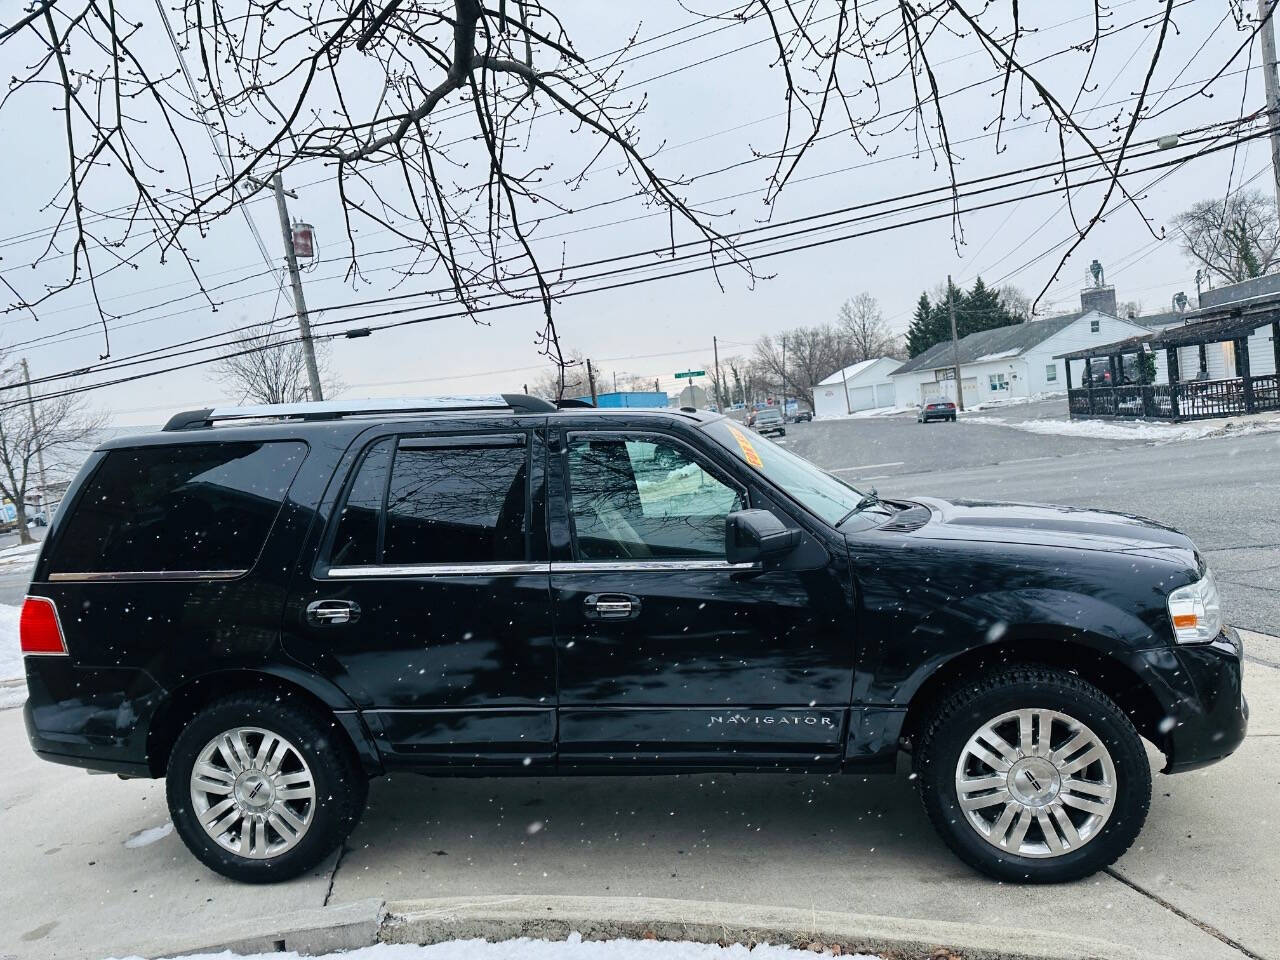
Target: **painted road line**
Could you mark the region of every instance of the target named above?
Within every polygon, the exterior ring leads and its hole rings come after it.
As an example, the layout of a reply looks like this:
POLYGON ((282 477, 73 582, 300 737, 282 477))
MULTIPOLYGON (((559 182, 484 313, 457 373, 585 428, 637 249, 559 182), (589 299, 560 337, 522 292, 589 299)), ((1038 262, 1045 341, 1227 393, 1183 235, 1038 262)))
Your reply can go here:
POLYGON ((833 473, 844 472, 854 472, 862 470, 882 468, 887 467, 900 466, 905 464, 904 460, 903 461, 891 462, 837 468, 833 468, 827 472, 833 473))

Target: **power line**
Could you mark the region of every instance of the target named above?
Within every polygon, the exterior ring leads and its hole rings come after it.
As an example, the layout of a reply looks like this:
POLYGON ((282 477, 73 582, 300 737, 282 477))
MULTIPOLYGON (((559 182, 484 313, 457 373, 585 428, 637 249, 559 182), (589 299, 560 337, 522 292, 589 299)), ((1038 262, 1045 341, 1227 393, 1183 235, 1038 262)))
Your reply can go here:
MULTIPOLYGON (((829 245, 856 238, 950 217, 952 213, 948 211, 912 220, 801 243, 753 255, 753 259, 761 260, 829 245)), ((134 374, 82 387, 78 387, 37 395, 36 401, 48 400, 75 393, 98 389, 201 366, 229 356, 243 355, 262 349, 255 347, 216 357, 190 361, 161 369, 134 374)), ((654 275, 617 280, 596 287, 571 289, 555 295, 558 300, 602 292, 724 268, 724 264, 712 262, 654 275)), ((469 316, 522 306, 534 305, 536 301, 514 299, 509 302, 442 314, 405 318, 362 329, 370 332, 456 317, 469 316)), ((1230 144, 1224 144, 1190 155, 1138 170, 1124 171, 1121 175, 1128 176, 1163 168, 1179 168, 1190 161, 1213 150, 1229 148, 1230 144)), ((607 277, 612 274, 651 270, 667 267, 665 262, 598 274, 595 278, 607 277)), ((1008 200, 966 207, 962 212, 968 213, 1001 205, 1008 200)), ((354 322, 354 319, 327 321, 317 327, 354 322)), ((776 243, 780 238, 767 237, 748 244, 776 243)), ((347 331, 340 330, 333 333, 319 335, 329 339, 346 335, 347 331)), ((297 342, 296 338, 276 342, 273 347, 285 346, 297 342)), ((44 382, 60 377, 47 377, 32 382, 44 382)), ((154 357, 148 363, 171 357, 154 357)), ((707 254, 687 254, 686 259, 707 254)), ((830 225, 824 225, 816 229, 830 229, 830 225)), ((580 283, 593 276, 574 281, 580 283)), ((412 312, 413 307, 400 312, 412 312)), ((200 353, 211 348, 201 348, 200 353)))
MULTIPOLYGON (((240 284, 274 272, 273 270, 259 271, 244 277, 211 287, 196 290, 183 296, 138 308, 121 315, 123 317, 133 316, 204 295, 206 290, 211 292, 240 284)), ((904 153, 882 157, 878 156, 861 162, 795 179, 792 184, 798 184, 873 166, 916 155, 913 149, 904 153)), ((77 337, 68 337, 64 339, 64 335, 86 330, 97 330, 99 326, 96 321, 57 331, 13 344, 12 349, 29 345, 46 346, 83 338, 77 337)), ((579 233, 657 217, 663 215, 660 211, 634 217, 618 219, 558 233, 538 238, 536 242, 558 239, 579 233)), ((131 323, 117 324, 112 327, 116 330, 125 329, 142 324, 156 322, 204 310, 206 305, 202 304, 194 307, 131 323)), ((571 212, 579 215, 589 210, 596 209, 635 198, 640 194, 629 193, 579 208, 571 212)), ((418 244, 399 244, 362 254, 363 259, 404 250, 418 250, 418 244)), ((219 302, 215 307, 258 296, 270 293, 279 288, 274 285, 272 287, 225 299, 219 302)), ((758 189, 750 189, 700 202, 710 204, 715 204, 756 194, 758 189)), ((1080 113, 1083 115, 1133 101, 1137 97, 1128 97, 1119 100, 1097 104, 1080 113)), ((997 136, 993 131, 953 142, 956 146, 991 138, 997 136)), ((1004 133, 1017 132, 1042 126, 1042 122, 1031 122, 1024 124, 1005 128, 1004 133)), ((570 212, 557 212, 535 221, 534 226, 567 216, 570 212)), ((413 261, 405 261, 374 268, 368 272, 390 269, 411 265, 413 261)), ((709 171, 693 175, 687 181, 692 182, 731 168, 722 168, 718 171, 709 171)), ((1049 223, 1063 207, 1059 207, 1038 229, 1032 232, 1032 237, 1049 223)), ((67 307, 53 313, 92 307, 92 304, 81 304, 74 307, 67 307)), ((323 280, 336 278, 343 275, 344 274, 331 274, 318 278, 323 280)), ((500 245, 500 248, 518 246, 514 240, 500 245)), ((770 158, 765 157, 757 157, 744 163, 759 162, 770 158)), ((1193 86, 1203 81, 1191 81, 1180 86, 1193 86)), ((161 289, 179 284, 170 284, 147 289, 161 289)), ((449 292, 445 290, 421 294, 449 292)), ((1222 76, 1235 76, 1234 72, 1222 76)), ((675 147, 685 145, 678 143, 675 147)), ((1171 87, 1162 92, 1168 92, 1171 87)), ((988 80, 998 79, 993 77, 988 80)))
MULTIPOLYGON (((803 223, 808 223, 862 210, 872 209, 905 200, 910 200, 950 191, 950 185, 941 185, 905 194, 901 194, 814 214, 738 231, 728 237, 742 237, 778 231, 785 227, 803 223)), ((974 190, 969 188, 1041 171, 1030 180, 1055 178, 1062 168, 1059 160, 1039 164, 960 182, 958 186, 964 188, 968 194, 974 195, 1008 188, 1015 184, 1001 184, 974 190)), ((134 364, 141 358, 198 343, 204 343, 260 325, 255 323, 220 333, 205 336, 116 358, 89 367, 77 368, 75 376, 134 364)), ((566 267, 564 271, 574 271, 634 259, 639 256, 673 253, 677 249, 700 248, 704 245, 701 241, 689 241, 673 246, 665 245, 660 248, 652 248, 617 256, 583 262, 566 267)), ((358 307, 414 299, 424 296, 453 294, 453 287, 371 298, 330 306, 329 309, 351 310, 358 307)), ((867 216, 857 217, 852 221, 821 224, 808 230, 831 229, 857 220, 876 219, 905 212, 947 199, 942 196, 934 199, 907 205, 898 209, 889 209, 867 216)), ((1165 152, 1158 147, 1143 152, 1141 148, 1152 146, 1153 140, 1139 143, 1130 155, 1132 160, 1165 152)), ((1084 161, 1084 167, 1075 167, 1076 171, 1095 168, 1100 165, 1089 153, 1068 160, 1072 165, 1084 161)), ((1187 141, 1182 146, 1191 146, 1219 139, 1226 134, 1187 141)), ((1057 193, 1055 188, 1044 192, 1057 193)), ((387 315, 385 311, 372 316, 387 315)), ((423 309, 422 306, 404 309, 423 309)), ((336 322, 355 322, 349 319, 336 322)), ((1027 181, 1018 179, 1017 185, 1027 181)), ((57 379, 55 374, 47 379, 57 379)))

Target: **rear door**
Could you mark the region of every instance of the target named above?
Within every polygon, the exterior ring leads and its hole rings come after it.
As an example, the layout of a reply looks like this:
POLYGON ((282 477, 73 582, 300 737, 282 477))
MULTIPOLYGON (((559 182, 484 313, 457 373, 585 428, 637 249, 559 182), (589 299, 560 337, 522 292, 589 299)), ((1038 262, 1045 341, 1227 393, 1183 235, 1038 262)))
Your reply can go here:
POLYGON ((552 586, 557 633, 560 710, 559 757, 561 768, 833 768, 838 765, 852 677, 853 642, 846 587, 829 572, 827 552, 809 536, 787 562, 766 567, 730 564, 725 557, 725 517, 748 504, 772 510, 791 527, 799 524, 693 439, 637 429, 609 430, 593 424, 563 429, 550 475, 553 543, 552 586))
POLYGON ((361 708, 389 764, 478 768, 539 766, 554 760, 555 702, 554 653, 544 536, 543 485, 545 450, 542 431, 502 421, 443 432, 387 432, 365 436, 332 505, 328 526, 311 570, 290 604, 291 648, 307 661, 322 665, 361 708))

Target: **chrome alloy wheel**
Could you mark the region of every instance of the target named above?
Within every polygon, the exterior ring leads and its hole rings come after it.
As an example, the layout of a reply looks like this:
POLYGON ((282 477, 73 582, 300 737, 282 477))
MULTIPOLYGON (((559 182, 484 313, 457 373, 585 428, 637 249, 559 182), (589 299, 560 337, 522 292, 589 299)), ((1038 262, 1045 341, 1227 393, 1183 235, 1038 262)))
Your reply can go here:
POLYGON ((1045 709, 1023 709, 1002 714, 985 724, 964 744, 955 772, 956 797, 970 825, 989 843, 1009 853, 1031 858, 1049 858, 1071 853, 1098 835, 1109 819, 1116 801, 1117 777, 1112 757, 1100 738, 1084 724, 1063 713, 1045 709))
POLYGON ((276 857, 298 845, 310 826, 316 807, 316 785, 310 769, 295 746, 275 733, 258 727, 237 727, 218 735, 202 748, 191 771, 190 789, 193 808, 206 833, 223 848, 244 858, 261 859, 276 857))

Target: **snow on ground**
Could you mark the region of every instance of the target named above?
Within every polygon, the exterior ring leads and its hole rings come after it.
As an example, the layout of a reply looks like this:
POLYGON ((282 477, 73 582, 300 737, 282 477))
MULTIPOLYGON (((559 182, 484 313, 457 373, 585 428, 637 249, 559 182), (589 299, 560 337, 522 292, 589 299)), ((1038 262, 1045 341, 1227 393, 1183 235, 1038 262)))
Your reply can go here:
POLYGON ((1173 442, 1280 430, 1280 418, 1272 417, 1224 420, 1210 420, 1176 424, 1155 422, 1045 419, 1009 420, 1000 417, 985 416, 972 418, 961 418, 960 423, 999 426, 1037 434, 1088 438, 1106 440, 1125 440, 1149 442, 1173 442))
POLYGON ((124 841, 124 846, 129 849, 135 849, 147 846, 160 840, 171 834, 174 828, 172 822, 167 822, 161 825, 144 829, 136 832, 124 841))
POLYGON ((900 415, 906 413, 914 413, 918 407, 914 406, 900 406, 872 408, 858 411, 848 414, 825 415, 815 419, 823 421, 829 421, 851 419, 859 419, 900 415))
POLYGON ((18 623, 20 607, 0 603, 0 709, 18 706, 25 702, 27 694, 24 682, 10 683, 4 682, 26 677, 19 646, 18 623))
MULTIPOLYGON (((751 949, 739 943, 727 947, 686 941, 628 940, 582 941, 580 934, 572 933, 566 941, 533 940, 526 938, 491 943, 480 939, 454 941, 426 946, 381 944, 340 953, 329 954, 312 960, 508 960, 513 957, 522 960, 790 960, 815 956, 812 951, 760 944, 751 949)), ((248 958, 225 952, 192 956, 184 960, 299 960, 296 953, 258 954, 248 958)), ((851 960, 877 960, 869 955, 848 955, 851 960)))
POLYGON ((42 547, 42 543, 38 541, 30 544, 17 545, 0 550, 0 564, 32 563, 36 560, 36 555, 42 547))

